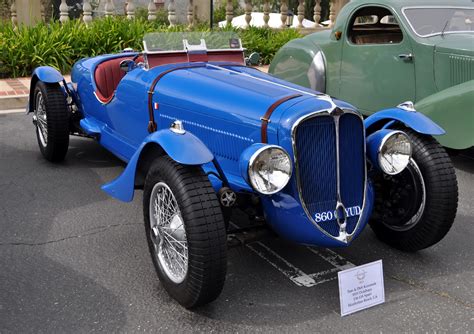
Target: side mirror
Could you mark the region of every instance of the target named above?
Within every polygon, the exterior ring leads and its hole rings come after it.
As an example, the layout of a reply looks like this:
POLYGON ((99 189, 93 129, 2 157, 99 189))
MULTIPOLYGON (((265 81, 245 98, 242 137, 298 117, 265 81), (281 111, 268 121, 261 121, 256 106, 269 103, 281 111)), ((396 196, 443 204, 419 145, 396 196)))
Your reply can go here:
POLYGON ((132 60, 130 59, 126 59, 122 61, 121 60, 119 67, 120 65, 120 69, 126 73, 127 73, 134 68, 135 64, 136 63, 132 60))
POLYGON ((260 57, 259 53, 255 52, 252 52, 245 60, 247 65, 254 65, 252 66, 258 65, 260 61, 260 57))

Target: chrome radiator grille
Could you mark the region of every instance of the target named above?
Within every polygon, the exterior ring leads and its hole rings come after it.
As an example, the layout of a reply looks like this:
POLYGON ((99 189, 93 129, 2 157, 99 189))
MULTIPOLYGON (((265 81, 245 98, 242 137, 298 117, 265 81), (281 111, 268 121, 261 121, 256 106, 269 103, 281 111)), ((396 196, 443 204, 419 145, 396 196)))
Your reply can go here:
POLYGON ((363 205, 366 172, 365 168, 365 143, 363 121, 358 115, 348 112, 336 116, 326 113, 319 113, 300 122, 295 129, 293 135, 298 186, 300 192, 300 196, 307 213, 315 223, 327 233, 335 237, 340 236, 342 220, 337 221, 336 207, 339 201, 346 208, 345 231, 348 235, 353 233, 357 225, 363 205), (317 214, 325 213, 324 219, 317 219, 317 214))

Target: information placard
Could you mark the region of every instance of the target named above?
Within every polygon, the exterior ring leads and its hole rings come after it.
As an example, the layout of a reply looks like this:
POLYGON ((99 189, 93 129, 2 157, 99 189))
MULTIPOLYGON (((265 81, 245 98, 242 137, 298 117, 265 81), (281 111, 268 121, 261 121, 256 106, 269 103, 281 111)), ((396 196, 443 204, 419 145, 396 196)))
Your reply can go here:
POLYGON ((371 263, 355 267, 342 271, 338 272, 339 289, 341 312, 341 316, 344 316, 385 302, 384 287, 383 272, 382 259, 371 263))

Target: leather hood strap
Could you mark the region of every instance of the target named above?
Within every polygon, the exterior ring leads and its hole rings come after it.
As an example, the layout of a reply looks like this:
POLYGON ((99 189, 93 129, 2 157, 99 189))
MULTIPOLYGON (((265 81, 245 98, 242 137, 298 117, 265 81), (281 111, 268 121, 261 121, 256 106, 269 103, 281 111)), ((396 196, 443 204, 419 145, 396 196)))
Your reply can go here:
POLYGON ((262 124, 261 125, 261 142, 263 143, 267 143, 268 141, 268 137, 267 133, 268 123, 270 123, 270 118, 275 109, 282 104, 287 101, 298 97, 302 96, 302 94, 294 94, 281 98, 273 103, 267 110, 263 117, 261 117, 262 124))

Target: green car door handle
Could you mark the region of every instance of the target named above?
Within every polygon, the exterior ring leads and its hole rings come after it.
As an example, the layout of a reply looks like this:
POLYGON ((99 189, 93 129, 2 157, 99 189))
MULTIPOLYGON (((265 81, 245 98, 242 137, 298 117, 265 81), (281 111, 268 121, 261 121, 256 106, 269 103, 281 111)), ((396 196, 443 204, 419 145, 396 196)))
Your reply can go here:
POLYGON ((407 61, 412 61, 414 57, 413 54, 409 53, 410 54, 402 54, 398 55, 399 60, 400 59, 409 62, 407 61))

